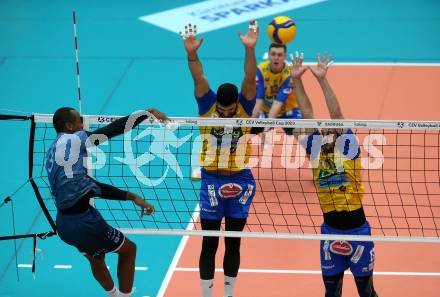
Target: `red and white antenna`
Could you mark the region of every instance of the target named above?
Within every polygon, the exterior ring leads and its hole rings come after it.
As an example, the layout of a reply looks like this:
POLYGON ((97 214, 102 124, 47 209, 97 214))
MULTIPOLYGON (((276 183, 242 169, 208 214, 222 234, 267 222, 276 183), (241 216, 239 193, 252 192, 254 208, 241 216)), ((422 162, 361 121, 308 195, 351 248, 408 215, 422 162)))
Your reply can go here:
POLYGON ((75 50, 76 62, 77 82, 78 100, 79 108, 79 112, 81 116, 82 114, 82 103, 81 99, 80 82, 80 72, 78 56, 78 43, 76 25, 76 13, 77 12, 73 11, 73 16, 74 36, 75 50))

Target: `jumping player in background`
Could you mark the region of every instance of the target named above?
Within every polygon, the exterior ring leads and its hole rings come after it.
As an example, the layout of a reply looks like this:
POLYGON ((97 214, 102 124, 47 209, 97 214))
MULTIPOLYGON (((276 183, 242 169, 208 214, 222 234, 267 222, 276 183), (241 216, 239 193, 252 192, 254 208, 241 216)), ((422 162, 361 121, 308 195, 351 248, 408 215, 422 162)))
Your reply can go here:
MULTIPOLYGON (((255 181, 250 169, 245 168, 249 158, 251 147, 245 139, 251 129, 243 127, 201 127, 202 143, 202 150, 200 155, 201 167, 201 188, 200 192, 201 224, 203 230, 220 230, 222 219, 225 218, 225 230, 230 231, 242 231, 245 226, 250 205, 255 194, 255 181), (227 159, 222 162, 224 155, 227 159)), ((188 63, 195 87, 195 95, 199 111, 199 116, 204 117, 238 118, 251 117, 255 105, 256 85, 256 61, 254 49, 258 35, 258 27, 256 21, 251 21, 246 35, 238 34, 245 48, 245 60, 244 69, 245 73, 240 93, 235 85, 229 83, 225 83, 219 86, 216 92, 212 91, 205 76, 197 52, 204 39, 196 40, 196 27, 189 24, 185 29, 185 34, 181 34, 184 41, 184 45, 188 58, 188 63)), ((215 270, 215 256, 219 241, 219 237, 208 237, 204 236, 203 240, 199 263, 202 293, 203 297, 211 297, 215 270)), ((224 292, 227 297, 233 296, 233 291, 240 264, 240 238, 231 238, 225 237, 225 251, 223 263, 224 273, 224 292)))
MULTIPOLYGON (((271 118, 294 119, 302 118, 300 110, 297 103, 293 85, 293 81, 290 76, 290 70, 286 62, 287 49, 285 45, 272 43, 269 48, 269 60, 259 64, 257 70, 257 86, 256 103, 252 116, 255 118, 271 118)), ((262 132, 264 128, 253 128, 251 133, 256 134, 262 132)), ((293 135, 293 128, 284 128, 285 133, 288 135, 293 135)))
MULTIPOLYGON (((321 229, 321 234, 356 235, 371 235, 371 229, 364 212, 362 205, 362 199, 364 192, 361 176, 360 147, 351 129, 323 129, 322 133, 316 130, 307 138, 306 152, 310 155, 313 168, 313 177, 324 219, 321 229)), ((321 267, 326 292, 325 297, 341 297, 344 271, 349 268, 354 276, 359 296, 364 297, 377 297, 373 284, 374 250, 374 242, 334 241, 325 240, 320 243, 321 267)), ((327 106, 332 119, 344 119, 336 96, 331 87, 326 77, 327 70, 331 63, 331 56, 324 55, 321 60, 319 53, 317 59, 317 65, 313 67, 302 66, 303 58, 296 55, 295 61, 292 57, 291 76, 294 81, 294 86, 299 106, 305 119, 314 119, 313 108, 302 84, 301 77, 309 68, 318 81, 324 94, 327 106)))
MULTIPOLYGON (((120 135, 125 132, 127 122, 131 123, 130 117, 124 117, 93 132, 84 131, 81 117, 77 111, 72 108, 65 107, 57 110, 53 117, 53 123, 57 136, 46 154, 46 167, 52 195, 55 199, 57 211, 56 222, 58 235, 66 243, 75 247, 89 260, 93 274, 96 279, 107 292, 108 296, 131 296, 134 278, 136 250, 136 245, 126 237, 118 230, 107 224, 99 212, 89 204, 89 200, 94 197, 99 197, 112 200, 130 200, 141 208, 141 215, 151 215, 155 208, 136 194, 121 190, 113 186, 101 183, 89 177, 85 163, 88 147, 100 144, 110 138, 120 135), (118 271, 119 291, 116 287, 105 263, 105 253, 114 252, 119 254, 118 265, 118 271)), ((149 116, 145 113, 133 114, 138 119, 134 119, 130 129, 135 127, 149 116)), ((166 120, 165 116, 157 110, 149 109, 149 113, 159 119, 166 120)))

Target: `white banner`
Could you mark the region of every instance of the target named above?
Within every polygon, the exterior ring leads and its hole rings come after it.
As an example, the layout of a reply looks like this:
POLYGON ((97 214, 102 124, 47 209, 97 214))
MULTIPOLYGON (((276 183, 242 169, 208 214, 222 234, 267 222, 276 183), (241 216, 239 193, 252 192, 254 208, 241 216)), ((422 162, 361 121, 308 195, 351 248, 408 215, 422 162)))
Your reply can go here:
MULTIPOLYGON (((170 31, 177 33, 183 30, 185 25, 189 23, 196 24, 198 28, 199 33, 207 32, 255 19, 261 18, 318 3, 323 2, 328 0, 210 0, 153 14, 140 17, 139 19, 170 31)), ((294 15, 290 16, 294 19, 294 15)))

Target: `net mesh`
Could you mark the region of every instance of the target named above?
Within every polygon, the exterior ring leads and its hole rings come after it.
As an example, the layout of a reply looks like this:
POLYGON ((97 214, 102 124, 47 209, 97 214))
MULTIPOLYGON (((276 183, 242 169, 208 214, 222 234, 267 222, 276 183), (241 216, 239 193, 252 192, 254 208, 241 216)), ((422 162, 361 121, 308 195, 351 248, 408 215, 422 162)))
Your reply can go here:
MULTIPOLYGON (((279 121, 265 121, 251 120, 254 125, 274 128, 265 133, 252 138, 251 155, 254 165, 252 170, 256 183, 256 193, 249 211, 248 222, 245 231, 250 232, 298 234, 319 234, 323 218, 310 163, 296 137, 285 135, 282 129, 291 124, 297 134, 307 135, 305 128, 317 128, 341 125, 351 127, 361 146, 362 181, 365 190, 362 201, 365 212, 372 229, 372 235, 387 237, 440 237, 440 139, 438 123, 391 122, 370 122, 298 121, 294 123, 279 121)), ((154 216, 141 217, 139 210, 132 202, 95 199, 94 204, 108 222, 116 227, 128 229, 181 230, 189 229, 200 230, 198 202, 201 182, 191 179, 191 173, 197 167, 201 144, 199 126, 207 124, 197 119, 176 119, 181 125, 170 128, 145 122, 123 136, 119 136, 93 149, 89 163, 94 167, 89 173, 98 180, 141 195, 156 207, 154 216)), ((51 115, 41 115, 36 118, 33 159, 34 179, 53 218, 56 213, 54 201, 50 194, 44 162, 46 152, 56 136, 51 123, 51 115)), ((84 117, 90 128, 94 130, 112 121, 112 117, 84 117)), ((240 120, 211 119, 219 126, 226 128, 232 124, 247 125, 240 120)))

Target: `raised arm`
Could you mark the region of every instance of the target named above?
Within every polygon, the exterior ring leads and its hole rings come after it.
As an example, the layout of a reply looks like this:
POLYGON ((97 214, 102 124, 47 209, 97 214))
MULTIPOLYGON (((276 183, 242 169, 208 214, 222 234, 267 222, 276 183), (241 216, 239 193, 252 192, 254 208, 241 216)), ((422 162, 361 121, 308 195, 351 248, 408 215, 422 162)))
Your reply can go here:
POLYGON ((330 85, 326 77, 327 71, 332 63, 331 56, 325 53, 322 60, 319 53, 317 56, 317 65, 313 67, 310 67, 311 71, 318 81, 324 94, 326 102, 330 115, 331 119, 344 119, 337 97, 330 85))
MULTIPOLYGON (((108 139, 121 135, 129 130, 134 128, 149 117, 154 117, 159 120, 164 121, 168 119, 163 113, 155 109, 147 109, 149 110, 131 114, 133 115, 123 117, 111 123, 92 132, 86 131, 88 136, 97 135, 104 135, 108 139), (129 123, 131 127, 127 127, 127 123, 129 122, 131 116, 133 121, 129 123)), ((98 145, 104 143, 98 138, 93 141, 95 145, 98 145)))
POLYGON ((314 117, 313 108, 309 98, 306 93, 303 84, 302 80, 302 76, 308 68, 302 65, 304 56, 302 52, 300 56, 297 51, 294 59, 292 54, 291 57, 292 63, 290 67, 291 75, 292 80, 293 78, 293 84, 296 97, 300 110, 304 119, 313 119, 314 117))
POLYGON ((255 51, 254 49, 257 41, 259 30, 258 25, 256 20, 252 20, 249 24, 249 28, 246 35, 242 35, 240 31, 238 34, 245 48, 245 60, 244 67, 245 75, 242 84, 242 89, 241 91, 244 97, 248 100, 254 100, 256 95, 256 74, 257 76, 255 51))
POLYGON ((265 92, 264 79, 262 73, 258 67, 257 66, 256 73, 256 102, 252 115, 253 118, 258 118, 260 114, 261 108, 263 104, 263 101, 265 97, 265 92))
POLYGON ((185 49, 187 53, 188 63, 189 68, 194 82, 195 90, 195 97, 201 97, 208 92, 210 88, 207 80, 204 74, 202 65, 200 61, 198 56, 197 51, 203 42, 203 36, 198 41, 196 37, 197 31, 197 27, 191 24, 185 25, 185 35, 181 31, 180 34, 183 40, 185 49))

